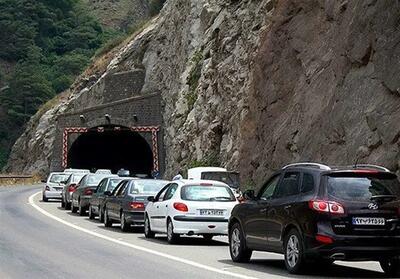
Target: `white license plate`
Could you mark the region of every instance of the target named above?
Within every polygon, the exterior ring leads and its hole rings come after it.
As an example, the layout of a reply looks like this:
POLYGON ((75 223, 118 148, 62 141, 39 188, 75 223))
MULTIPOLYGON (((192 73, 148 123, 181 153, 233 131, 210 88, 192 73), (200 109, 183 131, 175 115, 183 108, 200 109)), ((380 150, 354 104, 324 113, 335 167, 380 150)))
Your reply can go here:
POLYGON ((222 216, 224 215, 224 211, 223 210, 207 209, 201 209, 200 211, 200 215, 211 215, 222 216))
POLYGON ((353 225, 365 225, 380 226, 384 226, 385 224, 385 219, 383 218, 377 218, 359 217, 353 217, 352 221, 353 225))

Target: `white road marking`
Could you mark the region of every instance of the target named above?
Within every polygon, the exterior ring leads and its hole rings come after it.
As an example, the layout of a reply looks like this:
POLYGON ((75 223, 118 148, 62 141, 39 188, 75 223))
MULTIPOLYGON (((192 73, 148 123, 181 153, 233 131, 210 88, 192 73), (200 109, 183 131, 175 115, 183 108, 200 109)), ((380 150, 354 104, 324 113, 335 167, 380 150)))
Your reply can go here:
POLYGON ((193 266, 198 268, 217 273, 237 278, 248 279, 258 279, 255 277, 247 276, 223 270, 202 264, 189 260, 170 255, 160 252, 156 251, 140 246, 132 244, 112 238, 96 232, 83 228, 62 219, 53 215, 40 207, 34 202, 34 197, 42 192, 37 192, 29 197, 29 204, 37 210, 44 215, 57 221, 65 225, 75 229, 99 238, 115 243, 141 251, 169 259, 178 262, 193 266))

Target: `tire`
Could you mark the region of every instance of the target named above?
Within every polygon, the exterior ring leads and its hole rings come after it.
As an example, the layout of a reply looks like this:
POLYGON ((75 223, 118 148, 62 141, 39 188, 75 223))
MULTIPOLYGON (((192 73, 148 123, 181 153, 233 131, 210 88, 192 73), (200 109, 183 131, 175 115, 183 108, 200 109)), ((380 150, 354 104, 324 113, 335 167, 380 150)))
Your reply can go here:
POLYGON ((229 248, 232 261, 236 262, 243 263, 249 262, 252 254, 252 250, 248 249, 245 240, 244 234, 242 229, 239 223, 235 223, 231 228, 229 235, 229 248))
POLYGON ((44 193, 43 192, 42 199, 43 202, 48 202, 49 199, 46 197, 44 193))
POLYGON ((146 214, 145 218, 144 229, 144 233, 145 237, 151 239, 149 238, 154 238, 155 236, 155 234, 151 229, 150 221, 148 215, 146 214))
POLYGON ((108 213, 107 209, 105 209, 104 216, 104 226, 107 227, 112 227, 112 220, 109 219, 108 213))
POLYGON ((394 277, 396 278, 400 277, 400 258, 398 257, 395 258, 380 260, 380 263, 381 267, 386 275, 390 277, 394 277))
POLYGON ((89 205, 88 211, 89 217, 89 219, 93 220, 94 218, 95 220, 95 216, 92 209, 92 205, 89 205))
POLYGON ((73 213, 77 213, 78 208, 74 206, 72 200, 71 203, 71 212, 73 213))
POLYGON ((130 230, 131 226, 130 224, 126 222, 125 212, 124 214, 122 211, 120 218, 120 222, 121 230, 124 232, 128 232, 130 230))
POLYGON ((173 229, 174 230, 172 221, 169 219, 168 218, 167 225, 167 240, 169 244, 177 244, 179 241, 180 235, 175 233, 174 233, 173 229))
POLYGON ((61 207, 65 209, 66 205, 63 198, 62 197, 61 203, 61 207))
POLYGON ((66 210, 70 210, 71 208, 71 203, 67 202, 65 204, 65 208, 66 210))
POLYGON ((78 211, 80 216, 84 216, 86 213, 86 208, 82 206, 81 202, 79 201, 78 207, 78 211))
POLYGON ((299 274, 305 269, 306 263, 304 252, 304 246, 303 241, 299 233, 296 229, 292 229, 284 238, 284 251, 285 265, 290 274, 299 274))
POLYGON ((203 234, 202 236, 205 240, 210 241, 213 239, 213 235, 211 234, 203 234))
POLYGON ((102 224, 104 221, 104 209, 99 209, 99 220, 102 224))

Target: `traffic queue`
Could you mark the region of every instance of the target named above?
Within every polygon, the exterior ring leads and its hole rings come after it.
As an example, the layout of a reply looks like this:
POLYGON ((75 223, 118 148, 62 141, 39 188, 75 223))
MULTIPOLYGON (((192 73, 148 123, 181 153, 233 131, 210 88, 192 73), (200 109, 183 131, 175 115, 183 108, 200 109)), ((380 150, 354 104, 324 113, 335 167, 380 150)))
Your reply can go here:
POLYGON ((129 176, 129 172, 122 170, 115 174, 108 170, 97 170, 94 174, 88 170, 70 169, 50 174, 43 189, 43 202, 53 199, 61 200, 61 207, 81 215, 88 215, 90 219, 97 219, 108 228, 118 223, 123 232, 142 227, 146 238, 153 238, 158 234, 166 235, 169 244, 179 243, 181 236, 201 236, 208 241, 217 235, 227 235, 229 240, 229 252, 234 262, 250 262, 253 251, 264 251, 283 254, 286 268, 291 274, 303 273, 309 265, 327 266, 336 261, 378 261, 386 275, 400 277, 400 184, 396 174, 381 166, 366 164, 359 164, 348 166, 330 166, 310 161, 286 165, 272 175, 256 192, 251 189, 241 193, 239 185, 239 174, 222 168, 204 167, 189 169, 187 180, 179 174, 171 181, 129 176))

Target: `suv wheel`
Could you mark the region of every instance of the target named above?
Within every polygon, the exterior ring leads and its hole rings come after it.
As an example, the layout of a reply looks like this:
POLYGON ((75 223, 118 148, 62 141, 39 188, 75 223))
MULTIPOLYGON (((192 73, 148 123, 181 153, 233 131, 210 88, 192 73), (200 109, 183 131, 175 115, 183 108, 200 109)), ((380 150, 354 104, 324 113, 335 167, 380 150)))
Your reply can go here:
POLYGON ((179 241, 180 235, 175 233, 174 232, 173 224, 171 220, 169 219, 168 218, 167 225, 167 240, 169 244, 175 244, 179 241))
POLYGON ((63 208, 67 207, 66 206, 64 199, 65 198, 62 198, 61 203, 61 207, 63 208))
POLYGON ((89 217, 89 219, 93 220, 95 217, 93 212, 92 205, 89 205, 88 211, 89 217))
POLYGON ((144 228, 144 233, 146 238, 153 238, 155 237, 155 233, 151 230, 150 221, 148 216, 147 213, 145 217, 144 228))
POLYGON ((293 274, 297 274, 301 272, 305 265, 304 247, 300 235, 297 230, 293 229, 286 235, 284 242, 284 247, 285 265, 288 271, 293 274))
POLYGON ((387 275, 391 277, 396 277, 400 276, 400 259, 399 257, 395 257, 395 258, 380 260, 380 263, 381 267, 385 273, 387 275))
POLYGON ((129 231, 130 227, 131 227, 129 223, 127 223, 125 213, 121 213, 120 221, 121 229, 124 233, 125 232, 129 231))
POLYGON ((251 250, 246 247, 245 238, 243 232, 239 223, 234 223, 230 231, 229 240, 229 244, 231 259, 235 262, 249 262, 252 254, 252 250, 251 250))
POLYGON ((108 213, 107 209, 105 209, 104 216, 104 223, 105 227, 111 227, 112 225, 112 220, 109 219, 108 213))
POLYGON ((48 198, 46 197, 44 193, 43 192, 42 199, 43 202, 48 202, 48 198))

